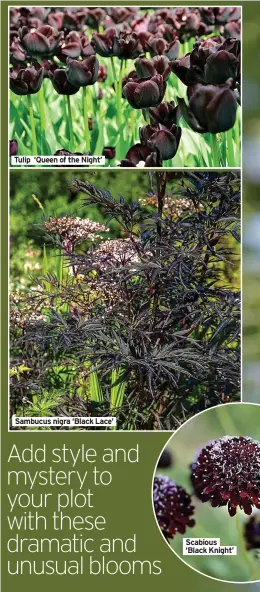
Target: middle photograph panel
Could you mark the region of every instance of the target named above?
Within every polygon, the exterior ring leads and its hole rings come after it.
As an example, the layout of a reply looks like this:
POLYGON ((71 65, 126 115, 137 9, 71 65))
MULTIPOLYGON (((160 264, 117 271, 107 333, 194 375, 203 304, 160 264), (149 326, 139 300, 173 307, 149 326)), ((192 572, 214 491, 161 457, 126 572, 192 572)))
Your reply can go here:
POLYGON ((240 400, 240 176, 237 172, 166 172, 124 171, 12 170, 11 175, 10 216, 11 245, 10 266, 10 416, 116 417, 116 430, 173 430, 198 412, 216 405, 240 400))

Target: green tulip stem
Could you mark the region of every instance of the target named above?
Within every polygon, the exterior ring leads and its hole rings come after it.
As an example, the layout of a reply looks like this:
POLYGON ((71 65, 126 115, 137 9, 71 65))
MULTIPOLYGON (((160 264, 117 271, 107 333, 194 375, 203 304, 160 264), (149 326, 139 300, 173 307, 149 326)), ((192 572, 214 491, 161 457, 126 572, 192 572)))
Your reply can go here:
POLYGON ((41 150, 41 154, 43 154, 42 148, 43 144, 43 136, 45 136, 46 128, 46 120, 45 115, 44 102, 43 87, 42 85, 38 93, 39 103, 40 119, 41 131, 40 136, 41 150))
POLYGON ((88 119, 88 110, 87 89, 86 87, 82 87, 83 97, 83 108, 84 124, 85 136, 86 148, 86 152, 90 152, 90 137, 88 119))
POLYGON ((119 81, 118 79, 117 90, 117 104, 118 118, 118 122, 119 128, 122 123, 122 88, 123 68, 123 60, 121 60, 120 64, 119 81))
POLYGON ((73 133, 72 114, 71 109, 70 96, 68 95, 66 95, 67 108, 67 112, 69 128, 69 150, 72 152, 74 152, 74 140, 73 133))
POLYGON ((114 59, 115 58, 111 57, 111 63, 113 75, 114 84, 115 88, 116 95, 117 97, 117 76, 115 66, 114 59))
POLYGON ((131 109, 130 114, 130 121, 131 127, 132 141, 133 145, 135 142, 135 132, 136 128, 135 123, 135 116, 134 109, 131 109))
POLYGON ((238 113, 237 114, 236 121, 234 126, 233 128, 234 134, 234 138, 236 149, 236 157, 237 155, 236 162, 237 166, 240 166, 240 149, 239 151, 240 143, 240 121, 238 113))
POLYGON ((27 96, 29 113, 31 129, 32 147, 34 157, 38 155, 37 148, 37 143, 36 132, 35 121, 34 117, 32 101, 31 96, 29 93, 27 96))
POLYGON ((235 166, 235 161, 234 150, 232 133, 232 129, 231 129, 226 132, 227 143, 228 159, 228 166, 232 168, 233 167, 235 166))
POLYGON ((219 168, 219 153, 218 142, 216 134, 211 133, 210 136, 211 143, 212 155, 213 167, 219 168))

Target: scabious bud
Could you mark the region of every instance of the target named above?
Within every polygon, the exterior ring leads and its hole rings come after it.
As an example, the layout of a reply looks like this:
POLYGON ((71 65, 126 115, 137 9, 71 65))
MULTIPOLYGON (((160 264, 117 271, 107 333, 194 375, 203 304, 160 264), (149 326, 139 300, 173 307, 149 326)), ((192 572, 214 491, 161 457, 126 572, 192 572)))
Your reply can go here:
POLYGON ((194 513, 194 508, 191 504, 191 497, 184 489, 166 476, 158 476, 154 478, 153 489, 153 501, 155 513, 159 526, 166 539, 173 539, 177 533, 183 534, 186 532, 186 528, 195 526, 195 521, 192 517, 194 513))
POLYGON ((257 513, 249 518, 246 522, 244 526, 244 536, 246 543, 247 550, 256 549, 260 549, 260 513, 257 513))
POLYGON ((168 468, 172 466, 173 464, 173 460, 171 452, 167 448, 162 451, 162 452, 157 465, 158 468, 168 468))
POLYGON ((228 511, 230 516, 235 516, 238 506, 247 514, 250 515, 254 506, 260 510, 260 475, 259 471, 260 461, 260 442, 254 440, 249 437, 238 436, 240 437, 225 436, 209 443, 201 449, 191 467, 191 479, 194 490, 198 498, 203 502, 209 501, 213 507, 219 507, 228 505, 228 511))

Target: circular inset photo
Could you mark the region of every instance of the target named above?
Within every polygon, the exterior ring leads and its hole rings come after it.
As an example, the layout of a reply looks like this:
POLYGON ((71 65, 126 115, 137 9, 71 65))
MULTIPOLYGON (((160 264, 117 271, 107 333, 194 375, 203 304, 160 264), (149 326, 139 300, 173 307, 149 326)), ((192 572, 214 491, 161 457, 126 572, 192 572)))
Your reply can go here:
POLYGON ((159 458, 153 480, 153 503, 155 516, 162 535, 166 542, 184 563, 202 574, 222 581, 236 583, 254 582, 260 580, 260 405, 245 403, 232 403, 212 408, 197 415, 183 425, 171 436, 159 458))

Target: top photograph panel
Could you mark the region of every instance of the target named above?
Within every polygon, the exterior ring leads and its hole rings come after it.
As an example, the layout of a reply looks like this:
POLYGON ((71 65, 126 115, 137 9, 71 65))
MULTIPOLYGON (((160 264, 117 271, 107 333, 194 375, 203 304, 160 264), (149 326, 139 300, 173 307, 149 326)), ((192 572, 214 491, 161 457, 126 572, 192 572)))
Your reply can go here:
POLYGON ((9 12, 10 46, 10 165, 22 167, 72 166, 109 167, 226 168, 241 167, 240 48, 241 24, 241 6, 165 7, 76 7, 12 6, 9 12))

